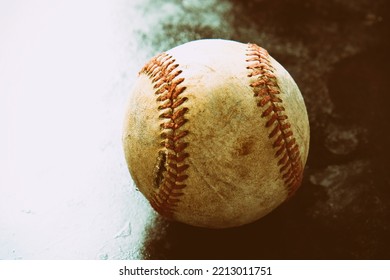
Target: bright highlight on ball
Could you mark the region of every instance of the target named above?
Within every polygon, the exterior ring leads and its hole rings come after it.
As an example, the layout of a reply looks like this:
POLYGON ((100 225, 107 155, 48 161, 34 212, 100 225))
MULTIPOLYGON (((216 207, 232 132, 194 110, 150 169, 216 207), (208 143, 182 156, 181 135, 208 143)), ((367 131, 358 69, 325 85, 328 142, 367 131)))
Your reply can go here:
POLYGON ((130 173, 137 186, 158 213, 170 219, 196 226, 212 228, 223 228, 239 226, 252 222, 266 215, 295 193, 301 183, 309 146, 309 122, 303 98, 296 84, 287 71, 262 48, 254 44, 245 44, 233 41, 212 39, 194 41, 181 45, 154 57, 142 68, 130 96, 124 123, 123 144, 130 173))

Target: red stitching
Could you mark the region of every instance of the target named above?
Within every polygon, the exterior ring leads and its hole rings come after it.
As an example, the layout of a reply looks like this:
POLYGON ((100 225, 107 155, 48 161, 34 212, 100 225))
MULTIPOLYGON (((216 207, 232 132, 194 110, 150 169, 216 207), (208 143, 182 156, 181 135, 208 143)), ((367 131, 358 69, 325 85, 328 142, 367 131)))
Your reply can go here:
POLYGON ((270 129, 269 138, 273 140, 273 147, 276 149, 275 156, 278 160, 278 166, 288 192, 289 197, 294 193, 301 184, 303 173, 303 167, 298 145, 291 129, 291 125, 288 121, 288 117, 285 113, 285 109, 281 104, 283 103, 280 89, 275 76, 275 70, 270 61, 270 56, 266 50, 254 44, 248 44, 247 53, 246 53, 248 65, 247 68, 249 70, 248 77, 256 77, 257 79, 250 84, 254 92, 254 97, 258 98, 257 105, 263 109, 261 117, 267 118, 265 126, 270 129))
POLYGON ((182 127, 187 121, 185 114, 189 111, 183 105, 187 98, 180 95, 186 90, 186 87, 180 85, 185 79, 178 76, 183 72, 175 69, 180 65, 174 64, 175 60, 165 52, 153 58, 144 66, 140 72, 146 74, 151 80, 155 89, 156 101, 159 103, 158 108, 161 112, 159 116, 163 121, 160 125, 162 130, 160 136, 162 139, 161 145, 164 150, 160 151, 157 164, 154 172, 156 177, 155 180, 157 188, 151 199, 151 204, 154 209, 161 214, 167 217, 172 217, 177 206, 180 201, 179 197, 184 194, 182 190, 186 187, 185 181, 189 176, 184 172, 190 167, 185 162, 189 155, 185 150, 188 145, 185 139, 189 132, 182 127), (161 160, 164 160, 163 166, 161 168, 161 160), (161 153, 165 155, 161 157, 161 153))

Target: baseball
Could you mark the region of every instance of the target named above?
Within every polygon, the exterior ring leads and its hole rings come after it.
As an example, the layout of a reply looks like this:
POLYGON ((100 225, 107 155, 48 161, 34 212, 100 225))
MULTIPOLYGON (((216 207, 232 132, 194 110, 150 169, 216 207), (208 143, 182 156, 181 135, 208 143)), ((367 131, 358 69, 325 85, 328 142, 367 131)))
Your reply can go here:
POLYGON ((123 136, 123 146, 129 170, 136 185, 157 212, 169 219, 196 226, 211 228, 225 228, 238 226, 253 222, 266 215, 292 196, 301 184, 309 147, 309 122, 303 98, 295 82, 286 70, 262 48, 254 44, 246 44, 228 40, 209 39, 189 42, 157 55, 142 68, 132 90, 126 109, 123 136))

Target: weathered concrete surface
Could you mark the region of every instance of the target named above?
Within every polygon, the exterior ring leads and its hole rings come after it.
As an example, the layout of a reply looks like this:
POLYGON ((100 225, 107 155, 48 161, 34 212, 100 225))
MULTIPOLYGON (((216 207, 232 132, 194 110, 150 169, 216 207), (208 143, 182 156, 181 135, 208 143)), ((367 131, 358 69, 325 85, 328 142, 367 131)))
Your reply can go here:
POLYGON ((260 1, 218 1, 216 12, 212 13, 209 7, 181 7, 187 12, 180 14, 183 18, 165 18, 160 22, 164 28, 157 28, 156 33, 145 34, 147 42, 150 37, 153 45, 166 47, 199 38, 220 37, 259 44, 265 48, 288 69, 298 84, 304 96, 309 113, 311 128, 311 142, 309 158, 302 187, 290 201, 266 217, 253 224, 235 229, 216 231, 196 228, 176 223, 168 223, 160 219, 149 229, 149 238, 145 244, 144 257, 151 259, 376 259, 390 258, 390 205, 389 150, 387 146, 389 142, 389 73, 389 4, 385 1, 318 1, 310 0, 260 1), (213 26, 204 21, 186 21, 186 17, 192 17, 199 12, 202 18, 216 16, 220 20, 213 26))

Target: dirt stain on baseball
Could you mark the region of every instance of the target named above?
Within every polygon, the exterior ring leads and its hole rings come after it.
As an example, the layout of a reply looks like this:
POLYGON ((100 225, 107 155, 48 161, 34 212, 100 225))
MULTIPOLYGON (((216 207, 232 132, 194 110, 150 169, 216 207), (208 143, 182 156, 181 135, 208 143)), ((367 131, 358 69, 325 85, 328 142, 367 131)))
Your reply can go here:
POLYGON ((165 164, 166 162, 166 154, 162 151, 160 151, 158 156, 157 159, 154 171, 155 176, 154 185, 155 188, 159 188, 162 182, 164 177, 164 173, 166 170, 165 164))
POLYGON ((235 153, 239 156, 245 156, 249 154, 253 151, 254 143, 255 145, 254 139, 250 138, 246 139, 244 139, 238 143, 238 147, 235 149, 235 153))

